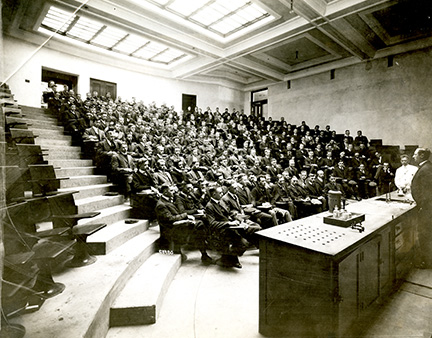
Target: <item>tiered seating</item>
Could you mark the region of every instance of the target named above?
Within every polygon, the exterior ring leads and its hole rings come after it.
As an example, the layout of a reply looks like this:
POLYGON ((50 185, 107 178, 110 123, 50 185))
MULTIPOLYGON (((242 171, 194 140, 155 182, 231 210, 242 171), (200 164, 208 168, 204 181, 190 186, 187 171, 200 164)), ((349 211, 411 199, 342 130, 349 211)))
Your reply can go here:
POLYGON ((44 164, 32 164, 28 165, 32 186, 33 196, 44 196, 49 195, 56 194, 60 186, 60 182, 64 179, 68 179, 68 177, 62 177, 60 178, 56 176, 54 168, 52 165, 44 164))
POLYGON ((57 178, 53 166, 43 159, 47 152, 34 143, 34 133, 27 129, 28 125, 20 107, 11 102, 12 95, 4 92, 4 88, 0 88, 1 104, 1 125, 6 127, 0 136, 9 143, 1 143, 7 158, 0 165, 0 176, 5 185, 5 205, 0 206, 0 219, 4 227, 5 259, 2 293, 2 323, 0 337, 22 337, 26 329, 20 325, 10 324, 9 318, 40 309, 45 300, 62 293, 66 286, 53 280, 52 267, 65 264, 69 259, 71 248, 75 254, 69 266, 80 266, 94 262, 95 258, 88 254, 85 244, 85 238, 105 226, 105 224, 77 225, 78 220, 99 214, 78 214, 76 205, 71 192, 58 194, 61 178, 57 178), (55 225, 42 231, 37 229, 40 222, 55 225), (62 227, 58 226, 58 221, 67 219, 67 226, 62 227))

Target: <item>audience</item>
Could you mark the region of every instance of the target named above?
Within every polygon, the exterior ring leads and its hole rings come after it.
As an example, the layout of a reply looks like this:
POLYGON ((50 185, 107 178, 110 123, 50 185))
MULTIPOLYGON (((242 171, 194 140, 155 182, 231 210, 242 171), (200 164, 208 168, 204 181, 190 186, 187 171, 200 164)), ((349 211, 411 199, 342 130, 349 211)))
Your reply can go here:
MULTIPOLYGON (((343 134, 338 134, 328 125, 322 130, 318 124, 312 130, 304 120, 298 127, 283 120, 275 121, 246 114, 242 111, 225 109, 222 113, 217 106, 213 112, 209 106, 204 111, 198 107, 178 112, 174 108, 166 105, 157 106, 154 102, 147 104, 132 98, 129 102, 120 98, 114 99, 109 95, 101 96, 96 92, 88 93, 84 100, 69 90, 58 92, 54 83, 50 83, 44 99, 78 144, 85 146, 99 171, 118 186, 118 191, 127 198, 132 194, 151 188, 160 192, 162 201, 170 200, 180 215, 194 215, 199 211, 207 229, 206 236, 219 237, 223 254, 219 264, 225 266, 242 266, 237 259, 245 245, 258 243, 252 234, 258 229, 265 228, 313 214, 327 209, 327 194, 329 190, 340 190, 345 198, 361 199, 376 196, 375 185, 380 193, 387 192, 394 182, 394 172, 389 164, 385 163, 379 149, 370 146, 368 138, 359 130, 354 139, 347 128, 343 134), (176 192, 170 195, 168 187, 178 186, 176 192), (234 244, 241 248, 235 252, 228 250, 234 244), (236 231, 227 231, 229 226, 238 227, 236 231)), ((413 174, 406 158, 402 157, 402 167, 396 171, 396 185, 400 191, 406 192, 410 189, 402 177, 413 174)))

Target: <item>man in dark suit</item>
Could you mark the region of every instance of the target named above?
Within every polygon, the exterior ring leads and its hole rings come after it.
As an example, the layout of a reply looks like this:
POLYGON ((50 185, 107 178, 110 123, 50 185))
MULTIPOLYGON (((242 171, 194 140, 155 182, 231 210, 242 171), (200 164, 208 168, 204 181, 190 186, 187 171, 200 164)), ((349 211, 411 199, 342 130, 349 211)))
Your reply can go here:
POLYGON ((129 198, 135 165, 132 156, 128 154, 127 144, 123 143, 120 147, 120 151, 111 158, 111 169, 113 177, 119 187, 119 192, 125 196, 126 200, 129 198))
POLYGON ((278 224, 280 224, 293 221, 290 213, 288 210, 282 209, 271 204, 272 198, 272 189, 269 185, 264 175, 259 175, 256 187, 252 189, 251 194, 253 199, 253 203, 254 207, 258 206, 259 207, 264 207, 261 205, 269 205, 268 212, 274 217, 276 217, 278 224))
POLYGON ((132 180, 132 184, 131 188, 134 193, 149 189, 155 186, 155 183, 153 179, 153 173, 149 165, 149 160, 143 157, 139 162, 138 166, 138 170, 134 172, 132 180))
POLYGON ((109 170, 111 162, 111 158, 115 155, 118 150, 118 145, 115 141, 113 137, 113 131, 114 130, 110 129, 105 132, 106 138, 99 142, 96 151, 95 163, 101 173, 102 174, 107 175, 110 180, 111 177, 111 170, 109 170))
POLYGON ((413 156, 415 162, 419 165, 419 169, 414 176, 411 185, 411 191, 413 199, 416 201, 418 208, 418 234, 420 254, 419 255, 421 258, 420 267, 427 268, 432 268, 432 231, 431 227, 432 211, 432 200, 431 196, 432 188, 432 164, 429 160, 430 154, 430 150, 426 148, 417 148, 413 156))
POLYGON ((221 258, 217 261, 218 265, 225 267, 232 267, 241 268, 242 266, 239 261, 238 256, 241 256, 247 248, 247 242, 238 232, 235 228, 239 226, 240 222, 234 219, 220 201, 222 197, 222 187, 218 186, 214 186, 209 189, 209 192, 211 198, 206 206, 205 211, 209 225, 211 236, 214 240, 218 242, 219 249, 222 254, 221 258))
POLYGON ((177 190, 175 186, 164 184, 161 188, 161 196, 156 205, 155 211, 160 230, 159 250, 164 252, 172 250, 174 254, 181 254, 183 262, 187 257, 181 251, 181 246, 187 243, 195 244, 201 252, 201 261, 205 264, 214 264, 213 260, 207 253, 205 243, 206 236, 203 221, 196 221, 194 217, 189 215, 185 212, 181 213, 174 203, 173 199, 174 195, 177 190))
POLYGON ((244 230, 239 230, 240 235, 241 235, 249 242, 257 247, 258 247, 259 241, 257 237, 254 233, 262 229, 260 225, 250 219, 249 220, 250 216, 246 215, 244 210, 241 205, 239 198, 237 194, 237 190, 241 185, 234 180, 229 180, 225 182, 228 190, 226 194, 221 198, 221 202, 224 206, 230 213, 233 218, 237 220, 244 226, 244 230))

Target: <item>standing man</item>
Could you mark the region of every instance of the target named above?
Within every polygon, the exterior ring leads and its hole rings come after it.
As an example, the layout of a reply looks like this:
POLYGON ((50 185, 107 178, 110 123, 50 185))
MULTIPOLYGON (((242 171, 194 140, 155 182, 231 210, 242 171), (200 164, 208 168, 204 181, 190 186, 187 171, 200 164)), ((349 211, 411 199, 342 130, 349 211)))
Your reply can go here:
POLYGON ((411 184, 412 180, 418 169, 416 166, 408 164, 409 160, 408 155, 404 154, 405 155, 401 155, 401 167, 397 168, 395 174, 395 184, 398 189, 398 193, 404 193, 410 192, 411 188, 411 184))
POLYGON ((432 215, 432 199, 431 195, 432 189, 432 164, 429 160, 430 154, 430 150, 426 148, 417 148, 413 156, 415 162, 419 165, 419 169, 414 176, 411 185, 411 191, 413 199, 416 201, 418 208, 418 234, 421 262, 419 267, 426 268, 432 268, 432 229, 431 225, 432 215))

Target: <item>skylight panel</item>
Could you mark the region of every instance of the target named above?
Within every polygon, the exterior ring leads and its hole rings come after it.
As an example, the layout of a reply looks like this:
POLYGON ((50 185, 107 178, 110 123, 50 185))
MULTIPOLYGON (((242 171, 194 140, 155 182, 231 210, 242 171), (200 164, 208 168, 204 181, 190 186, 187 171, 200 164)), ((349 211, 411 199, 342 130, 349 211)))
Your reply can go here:
POLYGON ((48 12, 46 16, 42 22, 42 26, 43 25, 55 31, 58 30, 62 32, 66 31, 70 23, 74 20, 75 16, 71 13, 63 10, 56 7, 52 6, 48 12))
POLYGON ((127 54, 131 54, 132 53, 145 44, 149 41, 135 35, 129 35, 128 37, 123 40, 117 45, 112 48, 114 49, 127 54))
POLYGON ((221 0, 217 1, 217 3, 224 7, 231 12, 232 12, 238 9, 247 4, 247 1, 241 0, 234 1, 232 0, 221 0))
POLYGON ((159 4, 164 6, 165 5, 171 1, 172 0, 151 0, 159 4))
POLYGON ((254 4, 251 4, 251 5, 243 9, 242 12, 246 13, 252 17, 257 18, 267 14, 264 10, 254 4))
POLYGON ((205 25, 205 26, 210 25, 218 20, 224 16, 221 13, 210 7, 206 7, 202 10, 201 10, 191 17, 191 19, 201 23, 205 25))
POLYGON ((162 52, 166 53, 171 50, 166 46, 158 43, 157 42, 150 41, 132 55, 138 57, 143 58, 149 60, 151 59, 153 62, 153 58, 160 54, 162 54, 162 52))
POLYGON ((167 49, 161 53, 158 54, 152 58, 152 61, 166 63, 168 64, 176 60, 185 56, 185 54, 179 51, 171 49, 167 49))
POLYGON ((91 39, 91 43, 103 46, 109 48, 113 46, 120 40, 126 36, 128 34, 124 31, 116 28, 110 27, 106 27, 101 33, 92 40, 91 39))
POLYGON ((209 27, 219 32, 224 35, 232 31, 237 28, 238 28, 238 25, 233 25, 231 20, 231 22, 225 19, 225 20, 220 21, 209 27))
POLYGON ((247 31, 266 23, 276 18, 258 5, 252 2, 254 0, 145 0, 163 10, 170 12, 169 16, 173 14, 196 25, 218 34, 223 38, 227 38, 232 34, 241 32, 244 28, 249 27, 247 31), (225 20, 231 20, 229 28, 223 26, 219 23, 225 20), (233 16, 233 20, 227 18, 233 16), (231 21, 235 20, 235 24, 231 21))
POLYGON ((218 2, 216 2, 210 5, 210 7, 211 7, 216 11, 220 13, 224 16, 233 11, 222 4, 218 2))
POLYGON ((101 24, 93 20, 81 17, 68 33, 69 34, 73 36, 77 37, 86 41, 90 40, 103 26, 103 24, 101 24))
POLYGON ((252 20, 248 19, 247 19, 243 17, 238 13, 235 13, 235 14, 231 16, 226 18, 225 21, 227 22, 231 22, 233 26, 237 26, 237 27, 245 24, 250 21, 252 20))
POLYGON ((208 0, 192 0, 194 1, 186 0, 177 0, 172 3, 168 5, 168 8, 180 14, 185 16, 189 16, 189 15, 205 5, 210 1, 208 0))

